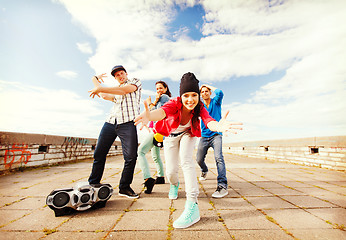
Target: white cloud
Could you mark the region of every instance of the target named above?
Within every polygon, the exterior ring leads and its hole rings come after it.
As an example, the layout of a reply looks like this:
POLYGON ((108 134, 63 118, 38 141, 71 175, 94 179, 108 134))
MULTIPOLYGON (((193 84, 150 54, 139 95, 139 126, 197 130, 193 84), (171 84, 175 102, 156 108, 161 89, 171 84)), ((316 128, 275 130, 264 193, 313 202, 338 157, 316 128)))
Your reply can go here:
POLYGON ((87 137, 91 137, 96 138, 101 124, 103 124, 96 118, 100 116, 104 117, 105 113, 100 109, 100 105, 94 100, 90 99, 85 100, 76 94, 68 90, 57 90, 31 86, 20 83, 0 81, 0 94, 1 110, 3 113, 0 122, 0 131, 5 131, 48 134, 57 135, 87 137))
POLYGON ((89 42, 86 42, 82 43, 77 43, 77 46, 79 50, 83 53, 90 54, 94 53, 93 52, 92 48, 89 42))
POLYGON ((56 73, 56 75, 62 78, 70 80, 77 78, 78 74, 76 72, 67 70, 65 71, 61 71, 56 73))
POLYGON ((156 91, 149 90, 145 89, 142 89, 142 94, 145 95, 152 96, 156 96, 156 91))
POLYGON ((345 121, 345 104, 342 98, 345 94, 346 70, 346 26, 339 23, 346 22, 346 2, 337 0, 325 1, 304 0, 300 1, 250 1, 206 0, 185 2, 185 7, 198 3, 202 4, 206 12, 203 30, 204 37, 198 41, 191 40, 184 29, 176 32, 176 41, 169 41, 167 26, 175 16, 174 2, 183 5, 185 1, 136 1, 132 0, 120 1, 74 1, 60 0, 75 19, 96 39, 97 47, 94 54, 89 60, 90 66, 98 73, 108 72, 116 64, 122 64, 127 68, 129 75, 140 76, 141 80, 152 80, 168 78, 178 81, 184 72, 191 71, 204 81, 210 82, 230 79, 231 77, 264 75, 281 69, 287 73, 279 80, 262 86, 247 102, 231 105, 227 103, 237 121, 242 121, 246 124, 244 132, 233 139, 240 139, 243 135, 248 140, 287 137, 346 134, 345 121))

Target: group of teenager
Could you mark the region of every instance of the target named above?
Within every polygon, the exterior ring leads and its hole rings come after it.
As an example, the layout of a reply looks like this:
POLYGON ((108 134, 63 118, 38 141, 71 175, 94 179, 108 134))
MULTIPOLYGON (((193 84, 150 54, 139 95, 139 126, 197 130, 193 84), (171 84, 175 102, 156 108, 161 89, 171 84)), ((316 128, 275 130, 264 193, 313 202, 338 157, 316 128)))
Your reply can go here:
POLYGON ((186 196, 185 209, 178 219, 173 222, 173 228, 187 228, 200 220, 200 216, 197 198, 199 193, 197 173, 195 167, 196 161, 202 170, 199 180, 206 180, 208 169, 205 160, 209 147, 213 148, 218 173, 217 180, 217 188, 211 197, 222 198, 228 194, 228 186, 226 174, 226 168, 222 152, 222 133, 227 131, 234 133, 241 129, 241 123, 226 121, 228 112, 221 118, 221 105, 223 97, 223 91, 206 84, 199 86, 199 81, 192 72, 184 73, 180 81, 179 96, 173 98, 168 86, 164 81, 156 81, 156 97, 153 103, 150 97, 144 101, 145 111, 140 114, 140 106, 142 87, 140 80, 136 78, 129 79, 127 72, 123 66, 119 65, 112 68, 111 74, 120 84, 116 87, 106 87, 101 84, 106 74, 97 75, 92 78, 95 87, 90 91, 90 97, 99 97, 114 102, 113 108, 100 133, 94 153, 94 160, 91 173, 88 180, 91 185, 100 183, 105 166, 106 158, 110 148, 117 137, 121 140, 124 163, 119 185, 119 195, 131 198, 139 198, 131 187, 137 157, 142 170, 145 188, 145 193, 150 194, 155 184, 165 184, 165 175, 170 185, 170 189, 168 195, 169 199, 177 199, 179 186, 179 159, 184 178, 186 196), (150 150, 158 172, 156 179, 151 176, 150 169, 146 156, 150 150), (138 148, 137 124, 141 131, 145 126, 149 132, 138 148), (193 157, 194 146, 197 138, 201 138, 198 145, 196 160, 193 157), (166 168, 165 172, 160 154, 160 150, 163 145, 166 168), (211 98, 212 91, 216 96, 211 98))

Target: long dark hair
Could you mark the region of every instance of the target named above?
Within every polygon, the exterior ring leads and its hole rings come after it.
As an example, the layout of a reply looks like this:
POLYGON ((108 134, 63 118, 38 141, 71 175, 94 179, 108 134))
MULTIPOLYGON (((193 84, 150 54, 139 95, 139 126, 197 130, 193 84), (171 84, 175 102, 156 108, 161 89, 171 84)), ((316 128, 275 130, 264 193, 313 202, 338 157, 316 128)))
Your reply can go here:
POLYGON ((200 98, 200 95, 199 97, 199 101, 197 105, 195 106, 192 118, 192 123, 196 122, 197 123, 200 116, 200 112, 202 107, 204 107, 204 106, 200 98))
POLYGON ((155 84, 155 85, 160 83, 161 84, 165 87, 163 88, 167 88, 167 90, 165 94, 169 96, 170 98, 172 95, 167 84, 165 83, 167 82, 161 81, 157 81, 155 84))

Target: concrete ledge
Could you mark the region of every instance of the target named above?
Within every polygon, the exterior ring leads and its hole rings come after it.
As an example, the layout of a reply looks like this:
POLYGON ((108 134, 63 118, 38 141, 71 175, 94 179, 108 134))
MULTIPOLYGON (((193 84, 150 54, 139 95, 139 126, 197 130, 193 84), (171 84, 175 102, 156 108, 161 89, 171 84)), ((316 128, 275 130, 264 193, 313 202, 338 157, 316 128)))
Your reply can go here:
POLYGON ((226 152, 251 157, 256 157, 273 160, 281 161, 310 166, 314 166, 344 171, 346 170, 346 136, 331 136, 329 137, 321 137, 301 138, 293 139, 273 140, 263 141, 241 142, 224 144, 223 149, 226 152))
MULTIPOLYGON (((44 166, 82 160, 92 158, 96 144, 97 139, 65 136, 61 136, 38 134, 19 133, 9 132, 0 132, 0 172, 12 170, 20 168, 31 167, 44 166)), ((121 145, 119 141, 115 141, 108 155, 110 156, 122 154, 121 145)))

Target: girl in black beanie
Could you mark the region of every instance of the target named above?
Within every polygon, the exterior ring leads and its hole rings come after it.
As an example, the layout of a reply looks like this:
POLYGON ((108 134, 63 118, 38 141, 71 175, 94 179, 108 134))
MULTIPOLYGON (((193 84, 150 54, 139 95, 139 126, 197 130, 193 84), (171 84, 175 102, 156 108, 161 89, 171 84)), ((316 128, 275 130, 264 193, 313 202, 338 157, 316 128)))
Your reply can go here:
POLYGON ((241 125, 241 123, 230 122, 226 120, 228 113, 218 122, 212 118, 204 107, 200 100, 199 82, 193 73, 189 72, 182 76, 180 84, 180 97, 173 98, 159 109, 150 112, 146 101, 144 104, 146 110, 135 119, 135 125, 142 123, 141 129, 150 121, 159 121, 155 124, 154 131, 167 137, 164 139, 164 151, 166 163, 166 175, 170 184, 169 199, 177 199, 178 195, 179 183, 178 173, 179 169, 179 157, 180 159, 185 181, 186 202, 184 211, 178 219, 173 223, 173 227, 178 228, 187 228, 200 220, 200 216, 197 199, 199 192, 198 187, 197 176, 195 168, 195 162, 193 158, 193 151, 197 137, 201 137, 200 116, 204 123, 211 131, 222 132, 228 131, 236 133, 235 129, 242 129, 236 125, 241 125))

